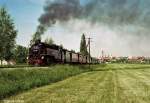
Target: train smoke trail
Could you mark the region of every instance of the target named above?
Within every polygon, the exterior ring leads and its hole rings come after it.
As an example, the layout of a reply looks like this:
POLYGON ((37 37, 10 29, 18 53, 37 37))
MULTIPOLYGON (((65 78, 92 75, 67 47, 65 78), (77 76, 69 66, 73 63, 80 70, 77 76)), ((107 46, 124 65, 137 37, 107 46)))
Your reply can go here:
MULTIPOLYGON (((104 26, 108 26, 106 31, 112 31, 112 34, 108 36, 107 37, 106 39, 112 36, 113 34, 117 39, 118 40, 123 40, 120 43, 124 41, 125 47, 123 48, 130 50, 134 55, 136 51, 136 53, 139 54, 136 47, 138 47, 138 42, 141 42, 140 50, 143 46, 144 48, 149 42, 148 43, 148 38, 150 34, 149 25, 150 27, 150 1, 148 0, 47 0, 46 4, 44 7, 44 13, 40 16, 39 21, 40 24, 37 30, 37 33, 40 37, 47 29, 55 24, 60 23, 66 23, 66 25, 61 25, 66 27, 63 28, 69 28, 68 30, 76 32, 78 32, 74 34, 76 34, 88 31, 96 34, 96 33, 100 35, 101 31, 105 31, 106 30, 101 30, 99 31, 100 28, 104 26), (81 24, 83 20, 87 22, 87 24, 85 23, 81 24), (70 27, 70 21, 72 21, 70 27), (76 31, 73 30, 75 29, 76 31)), ((146 52, 148 55, 147 51, 141 51, 141 54, 146 52)), ((120 46, 118 50, 122 50, 121 49, 122 46, 120 46)), ((97 44, 101 44, 100 43, 97 39, 97 44)), ((111 37, 109 41, 112 43, 111 37)))
POLYGON ((56 1, 51 2, 53 1, 47 1, 45 6, 44 7, 44 15, 43 13, 39 19, 40 24, 37 28, 37 32, 36 33, 37 37, 39 37, 46 31, 48 27, 50 27, 58 21, 62 21, 61 22, 67 21, 71 18, 79 17, 79 14, 80 16, 82 10, 81 10, 80 6, 80 2, 77 0, 54 0, 56 1))
POLYGON ((150 1, 146 0, 102 0, 87 0, 87 3, 83 3, 84 5, 80 2, 84 0, 47 0, 46 3, 46 5, 44 7, 44 12, 39 19, 40 24, 37 29, 38 34, 43 34, 46 29, 54 24, 58 21, 62 22, 66 22, 70 20, 71 18, 86 19, 92 22, 96 22, 95 23, 99 22, 101 23, 102 22, 108 24, 123 24, 127 25, 128 24, 138 24, 146 26, 150 24, 150 20, 149 19, 150 15, 150 11, 149 7, 150 1))

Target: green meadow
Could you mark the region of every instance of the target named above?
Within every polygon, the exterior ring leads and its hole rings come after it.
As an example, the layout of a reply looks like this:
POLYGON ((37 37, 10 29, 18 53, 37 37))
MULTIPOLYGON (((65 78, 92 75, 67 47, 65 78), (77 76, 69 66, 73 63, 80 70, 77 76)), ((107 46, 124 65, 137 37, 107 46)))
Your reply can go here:
POLYGON ((38 87, 59 81, 60 81, 71 76, 72 76, 85 72, 92 70, 92 67, 90 70, 87 65, 82 65, 84 66, 79 65, 75 66, 71 65, 53 65, 55 66, 45 67, 18 67, 16 68, 14 67, 0 68, 0 99, 4 99, 5 98, 23 91, 29 90, 29 89, 38 87))
MULTIPOLYGON (((106 65, 101 65, 91 66, 93 70, 87 70, 87 72, 83 72, 88 67, 84 67, 84 69, 79 69, 79 66, 66 66, 69 68, 66 68, 64 73, 63 70, 59 73, 54 74, 55 69, 50 69, 51 72, 46 72, 50 75, 51 79, 49 78, 51 81, 54 80, 53 83, 48 85, 36 88, 30 89, 26 91, 21 92, 4 99, 0 102, 14 102, 18 102, 19 101, 25 103, 150 103, 150 65, 142 64, 108 64, 106 65), (71 71, 71 75, 79 74, 79 75, 74 76, 67 78, 70 73, 71 71), (72 72, 73 68, 76 68, 75 72, 72 72), (65 80, 60 79, 61 78, 65 80)), ((40 82, 47 80, 48 76, 44 77, 42 77, 42 72, 40 72, 38 77, 36 78, 42 78, 40 82)), ((35 71, 39 71, 48 70, 46 69, 31 69, 33 75, 35 71)), ((29 78, 30 77, 25 75, 28 75, 24 73, 24 78, 26 80, 25 78, 29 78)), ((48 83, 44 83, 38 86, 44 85, 48 83)), ((36 83, 36 82, 32 82, 34 81, 33 79, 31 83, 36 83)), ((59 65, 54 68, 59 68, 59 65)))

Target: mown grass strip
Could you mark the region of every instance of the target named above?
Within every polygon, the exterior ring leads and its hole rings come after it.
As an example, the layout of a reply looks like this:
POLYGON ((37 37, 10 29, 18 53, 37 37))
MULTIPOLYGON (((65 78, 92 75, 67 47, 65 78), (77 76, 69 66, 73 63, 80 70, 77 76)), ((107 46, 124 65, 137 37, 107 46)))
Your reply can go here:
POLYGON ((150 65, 144 64, 107 64, 109 65, 104 64, 100 67, 102 68, 95 69, 94 71, 104 71, 117 70, 143 70, 144 68, 144 70, 148 69, 149 70, 150 69, 150 65))
POLYGON ((88 65, 80 65, 76 66, 68 65, 55 65, 55 66, 47 68, 37 68, 31 69, 33 68, 27 69, 20 69, 22 68, 14 69, 1 69, 0 72, 0 99, 4 99, 5 97, 10 96, 22 91, 28 90, 32 88, 38 87, 59 81, 60 81, 68 77, 76 75, 81 73, 86 72, 93 70, 93 68, 96 68, 96 64, 94 67, 93 65, 91 69, 88 68, 88 65))

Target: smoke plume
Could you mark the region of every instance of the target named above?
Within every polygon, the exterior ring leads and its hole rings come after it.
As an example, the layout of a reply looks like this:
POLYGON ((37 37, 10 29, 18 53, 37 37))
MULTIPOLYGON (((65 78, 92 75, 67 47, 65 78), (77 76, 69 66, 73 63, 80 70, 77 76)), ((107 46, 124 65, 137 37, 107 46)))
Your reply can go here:
POLYGON ((86 0, 88 1, 80 0, 47 0, 46 3, 46 5, 44 7, 44 13, 40 16, 39 21, 40 24, 37 29, 38 34, 43 34, 45 30, 47 30, 48 27, 50 27, 58 21, 62 22, 66 22, 70 20, 72 18, 86 19, 94 23, 101 22, 109 24, 114 24, 118 25, 123 24, 136 24, 144 26, 146 26, 150 24, 150 18, 149 20, 150 14, 150 6, 149 8, 150 1, 146 0, 102 0, 86 0))
POLYGON ((79 17, 82 11, 82 9, 81 9, 79 0, 54 0, 56 1, 51 2, 53 1, 46 1, 46 5, 44 7, 44 15, 43 13, 39 19, 40 24, 37 29, 36 35, 41 35, 46 31, 48 27, 50 27, 58 21, 63 22, 67 21, 72 18, 76 18, 79 17))
MULTIPOLYGON (((54 26, 52 25, 64 24, 60 26, 66 28, 64 29, 68 28, 68 31, 72 31, 70 33, 74 32, 79 33, 87 32, 88 31, 93 33, 97 33, 101 39, 97 40, 96 43, 98 44, 102 43, 102 35, 105 37, 106 36, 100 33, 102 32, 100 31, 105 31, 106 35, 107 34, 105 30, 101 30, 102 28, 106 26, 107 30, 110 34, 104 39, 108 39, 108 43, 110 40, 112 44, 114 43, 110 37, 116 37, 120 45, 118 48, 115 46, 116 50, 120 51, 123 44, 124 48, 124 52, 127 48, 130 55, 131 54, 135 54, 139 55, 144 54, 148 55, 149 50, 148 48, 146 52, 142 47, 146 48, 148 43, 150 43, 148 39, 150 36, 150 32, 149 28, 150 24, 150 1, 148 0, 47 0, 45 5, 44 8, 44 13, 40 16, 39 21, 39 26, 37 29, 37 34, 41 36, 48 28, 54 26), (87 24, 85 23, 81 24, 83 20, 87 22, 87 24), (138 47, 139 42, 142 43, 138 47), (70 22, 71 20, 71 24, 70 26, 70 22), (141 51, 138 50, 140 49, 141 51)), ((125 53, 123 53, 119 55, 125 55, 125 53)), ((112 50, 111 46, 113 47, 113 45, 109 46, 112 50)), ((103 44, 107 46, 107 43, 103 44)), ((116 51, 114 49, 114 52, 118 52, 116 51)))

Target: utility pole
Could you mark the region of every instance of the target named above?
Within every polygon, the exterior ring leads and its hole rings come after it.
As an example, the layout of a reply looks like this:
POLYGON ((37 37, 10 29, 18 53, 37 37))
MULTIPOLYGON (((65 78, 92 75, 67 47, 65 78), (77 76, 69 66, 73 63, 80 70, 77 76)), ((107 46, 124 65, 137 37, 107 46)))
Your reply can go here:
POLYGON ((89 68, 90 70, 91 58, 91 45, 92 39, 93 38, 89 37, 85 39, 87 39, 87 46, 89 54, 88 52, 89 61, 88 59, 89 64, 89 68))
POLYGON ((93 39, 89 37, 88 39, 87 37, 88 41, 89 53, 89 67, 90 69, 91 57, 91 39, 93 39))
POLYGON ((104 61, 104 50, 102 50, 102 59, 101 57, 103 63, 104 61))
POLYGON ((102 50, 101 54, 102 52, 102 59, 104 56, 104 51, 102 50))
MULTIPOLYGON (((93 39, 89 37, 88 40, 89 52, 89 58, 92 56, 91 55, 91 39, 93 39)), ((90 63, 91 61, 91 60, 90 58, 89 61, 90 63)))

